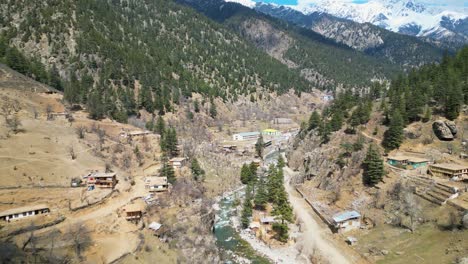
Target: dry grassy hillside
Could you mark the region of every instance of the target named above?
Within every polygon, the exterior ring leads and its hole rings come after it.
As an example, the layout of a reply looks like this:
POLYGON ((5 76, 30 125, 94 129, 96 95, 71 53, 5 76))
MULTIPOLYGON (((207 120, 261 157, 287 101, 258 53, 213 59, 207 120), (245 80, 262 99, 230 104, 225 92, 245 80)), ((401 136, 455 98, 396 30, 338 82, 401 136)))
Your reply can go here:
MULTIPOLYGON (((382 115, 375 106, 371 119, 367 125, 361 127, 356 135, 348 135, 341 131, 334 133, 329 143, 321 145, 317 135, 310 134, 289 153, 289 165, 303 173, 303 177, 296 179, 300 189, 319 209, 324 216, 330 217, 337 213, 347 210, 356 210, 364 216, 366 225, 364 229, 336 236, 338 240, 344 240, 346 236, 354 236, 358 239, 357 250, 368 259, 380 263, 454 263, 468 254, 467 230, 460 225, 464 211, 447 203, 441 206, 422 198, 414 193, 411 188, 421 186, 411 180, 414 177, 428 177, 426 168, 414 170, 403 170, 387 165, 383 148, 379 147, 385 164, 386 176, 376 187, 368 187, 363 184, 362 173, 362 163, 365 157, 368 145, 372 143, 379 146, 386 128, 382 124, 382 115), (363 140, 365 147, 361 150, 348 153, 344 144, 357 142, 360 136, 363 140), (410 215, 419 220, 412 221, 410 215), (412 227, 415 231, 411 232, 412 227)), ((441 163, 446 162, 464 165, 468 165, 467 161, 460 158, 466 139, 465 131, 468 127, 468 116, 464 112, 455 122, 459 131, 457 137, 452 141, 441 141, 432 132, 432 123, 443 118, 434 115, 431 120, 425 123, 419 122, 409 125, 405 130, 405 141, 400 149, 390 152, 387 156, 409 156, 427 159, 431 162, 441 163)), ((453 183, 445 179, 435 179, 440 183, 458 187, 463 190, 467 185, 463 183, 453 183)), ((452 201, 462 201, 467 193, 462 193, 461 197, 452 201)))

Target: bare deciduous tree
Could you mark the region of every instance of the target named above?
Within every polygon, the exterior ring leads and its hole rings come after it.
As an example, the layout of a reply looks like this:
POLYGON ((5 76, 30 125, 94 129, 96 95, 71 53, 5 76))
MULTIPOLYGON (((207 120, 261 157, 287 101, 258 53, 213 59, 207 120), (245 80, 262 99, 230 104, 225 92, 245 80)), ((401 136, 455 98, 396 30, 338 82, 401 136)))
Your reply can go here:
POLYGON ((69 146, 68 151, 68 152, 72 160, 75 160, 77 158, 77 154, 74 149, 73 145, 71 146, 69 146))
POLYGON ((76 225, 70 226, 68 234, 69 238, 73 243, 74 250, 77 257, 80 261, 83 261, 83 253, 86 248, 92 244, 92 240, 90 236, 90 233, 87 227, 82 223, 77 223, 76 225))
POLYGON ((122 167, 127 170, 131 167, 131 163, 132 159, 130 154, 129 153, 125 153, 122 158, 122 167))
POLYGON ((32 110, 34 119, 37 119, 39 115, 39 112, 36 107, 32 107, 34 108, 32 110))
POLYGON ((410 225, 409 227, 412 232, 414 232, 419 217, 421 213, 421 207, 419 203, 417 201, 415 197, 413 192, 408 188, 405 188, 403 193, 402 206, 402 211, 408 216, 410 221, 410 225))
POLYGON ((80 139, 84 139, 86 131, 86 128, 83 126, 79 126, 75 128, 75 131, 79 138, 80 139))
POLYGON ((53 119, 52 112, 52 106, 48 104, 46 107, 46 114, 47 120, 51 120, 53 119))
POLYGON ((70 125, 70 128, 75 120, 74 116, 70 113, 70 114, 67 115, 67 119, 70 125))

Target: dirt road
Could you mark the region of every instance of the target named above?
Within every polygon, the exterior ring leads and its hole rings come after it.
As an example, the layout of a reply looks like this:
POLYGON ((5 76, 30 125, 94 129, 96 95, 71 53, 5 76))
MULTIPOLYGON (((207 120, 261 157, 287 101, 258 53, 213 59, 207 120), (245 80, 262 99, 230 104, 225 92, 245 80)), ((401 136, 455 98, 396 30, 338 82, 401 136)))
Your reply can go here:
POLYGON ((286 166, 284 169, 285 177, 285 188, 288 193, 290 201, 294 209, 296 216, 302 221, 304 230, 303 229, 304 234, 302 240, 304 247, 308 254, 312 255, 317 251, 327 260, 331 263, 338 264, 346 264, 351 263, 341 250, 334 246, 332 242, 326 239, 323 234, 327 232, 315 220, 312 216, 313 212, 310 207, 303 198, 299 196, 293 186, 289 184, 290 179, 294 176, 295 172, 286 166))

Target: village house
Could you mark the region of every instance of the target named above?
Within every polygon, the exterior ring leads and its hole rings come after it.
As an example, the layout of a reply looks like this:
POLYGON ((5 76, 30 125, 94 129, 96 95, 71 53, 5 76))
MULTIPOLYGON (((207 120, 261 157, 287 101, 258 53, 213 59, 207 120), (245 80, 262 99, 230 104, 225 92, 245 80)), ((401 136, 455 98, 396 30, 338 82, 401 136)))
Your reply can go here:
POLYGON ((92 190, 96 188, 111 188, 113 189, 117 183, 116 173, 112 172, 112 173, 93 172, 83 177, 86 181, 88 188, 88 190, 92 190))
POLYGON ((334 99, 333 95, 328 94, 323 96, 322 95, 322 100, 326 102, 328 102, 334 100, 334 99))
POLYGON ((167 178, 168 177, 162 177, 153 176, 149 177, 146 177, 145 180, 145 188, 149 190, 151 192, 163 192, 168 190, 169 184, 167 178))
POLYGON ((48 114, 47 117, 48 120, 62 119, 64 119, 64 120, 69 118, 70 116, 71 115, 67 112, 52 112, 48 114))
POLYGON ((431 164, 429 167, 429 173, 434 176, 441 177, 447 177, 454 180, 468 180, 468 166, 466 166, 455 164, 442 163, 440 164, 431 164))
POLYGON ((336 232, 340 233, 349 231, 353 229, 359 228, 361 225, 361 216, 358 212, 354 211, 346 211, 337 214, 332 217, 332 223, 334 228, 336 232))
POLYGON ((281 136, 281 132, 277 130, 273 129, 266 129, 262 131, 262 135, 265 136, 281 136))
POLYGON ((277 222, 275 218, 270 216, 266 217, 262 217, 260 220, 260 223, 263 225, 272 225, 272 224, 277 222))
POLYGON ((12 220, 23 219, 21 218, 29 217, 37 215, 45 214, 50 212, 49 206, 42 204, 39 205, 26 206, 12 209, 11 209, 1 212, 0 213, 0 220, 6 221, 8 222, 12 220))
POLYGON ((137 203, 131 204, 127 204, 129 205, 124 206, 123 210, 126 221, 137 222, 142 218, 144 211, 144 204, 136 202, 137 203))
POLYGON ((223 145, 222 148, 224 152, 228 153, 233 152, 237 150, 237 146, 235 145, 223 145))
POLYGON ((429 160, 424 158, 411 157, 399 156, 395 156, 393 157, 388 157, 387 160, 388 164, 395 166, 402 167, 406 169, 416 169, 422 167, 424 167, 428 165, 429 160))
POLYGON ((260 136, 260 132, 241 132, 243 133, 233 134, 233 140, 238 141, 251 140, 255 140, 259 138, 260 136))
POLYGON ((270 122, 273 124, 279 124, 277 125, 286 124, 292 124, 293 122, 293 120, 289 118, 275 118, 270 122))
POLYGON ((122 131, 120 134, 121 137, 124 138, 129 138, 134 139, 132 138, 140 137, 151 134, 151 132, 149 131, 132 131, 128 132, 122 131))
POLYGON ((177 157, 169 160, 169 164, 175 169, 179 169, 186 165, 187 159, 182 157, 177 157))

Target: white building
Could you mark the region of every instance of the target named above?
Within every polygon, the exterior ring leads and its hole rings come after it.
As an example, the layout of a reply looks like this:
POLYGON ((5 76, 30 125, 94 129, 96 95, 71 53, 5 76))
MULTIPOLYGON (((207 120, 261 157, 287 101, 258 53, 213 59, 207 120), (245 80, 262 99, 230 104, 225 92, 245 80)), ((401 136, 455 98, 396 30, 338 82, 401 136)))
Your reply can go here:
POLYGON ((0 220, 7 221, 15 220, 27 217, 43 214, 49 213, 50 211, 49 207, 47 205, 41 204, 39 205, 28 206, 16 208, 0 212, 0 220))
POLYGON ((260 136, 260 132, 241 132, 243 133, 233 134, 233 140, 239 141, 248 140, 255 140, 259 138, 260 136))
POLYGON ((168 182, 167 177, 159 177, 153 176, 151 177, 146 177, 145 180, 145 187, 151 192, 162 192, 168 190, 169 183, 168 182))
POLYGON ((187 159, 182 157, 177 157, 169 160, 169 164, 175 169, 179 169, 186 165, 187 159))

